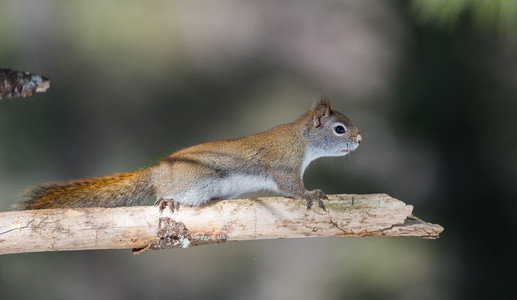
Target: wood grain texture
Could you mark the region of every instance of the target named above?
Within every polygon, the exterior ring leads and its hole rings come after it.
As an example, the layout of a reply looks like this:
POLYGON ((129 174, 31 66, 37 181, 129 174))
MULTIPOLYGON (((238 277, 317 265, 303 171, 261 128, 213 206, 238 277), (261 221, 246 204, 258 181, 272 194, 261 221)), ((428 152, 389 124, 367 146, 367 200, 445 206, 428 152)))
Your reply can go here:
POLYGON ((197 245, 246 240, 315 237, 374 236, 414 236, 426 238, 437 238, 443 229, 440 225, 427 223, 411 215, 413 207, 385 194, 369 194, 367 195, 331 195, 325 202, 327 212, 315 207, 307 211, 304 201, 280 197, 221 200, 204 207, 181 207, 179 211, 172 213, 167 210, 160 214, 157 208, 152 206, 137 207, 61 209, 51 209, 4 212, 0 213, 0 254, 47 251, 134 248, 136 253, 151 249, 178 247, 186 248, 197 245))

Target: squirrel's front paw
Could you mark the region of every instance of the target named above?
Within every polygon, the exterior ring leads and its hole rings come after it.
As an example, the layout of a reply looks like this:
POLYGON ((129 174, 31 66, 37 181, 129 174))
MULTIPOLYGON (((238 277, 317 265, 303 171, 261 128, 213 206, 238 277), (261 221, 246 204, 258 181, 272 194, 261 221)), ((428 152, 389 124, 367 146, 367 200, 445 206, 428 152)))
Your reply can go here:
POLYGON ((324 204, 322 200, 323 199, 328 199, 328 198, 320 189, 316 189, 312 191, 308 191, 307 190, 305 199, 306 201, 306 205, 307 209, 311 208, 314 201, 318 202, 318 206, 324 210, 325 212, 326 210, 324 204))

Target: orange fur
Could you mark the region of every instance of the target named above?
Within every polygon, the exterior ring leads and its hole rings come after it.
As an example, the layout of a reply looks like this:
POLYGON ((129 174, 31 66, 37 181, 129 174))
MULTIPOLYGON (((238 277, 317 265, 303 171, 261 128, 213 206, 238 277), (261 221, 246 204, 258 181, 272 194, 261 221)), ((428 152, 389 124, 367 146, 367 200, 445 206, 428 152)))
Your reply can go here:
POLYGON ((27 191, 24 196, 25 200, 21 204, 21 209, 38 209, 53 208, 76 207, 112 207, 131 204, 131 203, 150 196, 154 193, 149 175, 150 169, 131 173, 120 173, 105 177, 99 177, 81 180, 75 180, 63 183, 55 183, 47 184, 35 187, 27 191), (131 202, 130 199, 136 199, 131 202))

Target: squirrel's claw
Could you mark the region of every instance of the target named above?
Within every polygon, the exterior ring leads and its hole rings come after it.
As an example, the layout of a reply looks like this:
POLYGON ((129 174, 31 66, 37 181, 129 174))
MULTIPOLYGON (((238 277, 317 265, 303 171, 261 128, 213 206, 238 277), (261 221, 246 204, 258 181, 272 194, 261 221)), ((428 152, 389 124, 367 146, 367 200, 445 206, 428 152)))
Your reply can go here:
POLYGON ((324 204, 322 200, 323 199, 328 199, 328 198, 321 190, 317 189, 310 192, 307 193, 309 193, 309 197, 306 198, 306 206, 308 210, 311 209, 312 205, 312 204, 314 201, 318 202, 318 206, 325 211, 326 211, 324 204))
POLYGON ((160 215, 166 207, 170 207, 169 208, 173 214, 174 212, 175 211, 179 211, 180 205, 180 204, 172 199, 168 199, 166 200, 162 198, 159 198, 154 204, 155 207, 159 207, 160 215))

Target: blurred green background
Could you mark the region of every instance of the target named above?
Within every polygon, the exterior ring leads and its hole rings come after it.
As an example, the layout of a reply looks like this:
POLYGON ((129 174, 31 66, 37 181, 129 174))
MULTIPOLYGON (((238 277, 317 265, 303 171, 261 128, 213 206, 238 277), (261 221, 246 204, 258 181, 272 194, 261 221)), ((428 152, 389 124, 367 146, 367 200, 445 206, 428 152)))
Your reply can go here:
POLYGON ((158 251, 132 256, 129 250, 89 251, 0 255, 0 299, 140 299, 145 298, 200 299, 477 299, 515 297, 516 242, 517 144, 517 83, 516 2, 503 0, 485 1, 359 1, 102 1, 0 0, 0 67, 37 73, 51 78, 51 89, 30 99, 0 99, 0 210, 9 210, 24 189, 35 184, 131 171, 150 165, 178 149, 202 142, 249 135, 293 120, 308 110, 316 98, 324 94, 362 130, 364 141, 358 151, 344 158, 324 158, 313 163, 304 175, 307 188, 320 188, 329 193, 387 193, 415 206, 414 215, 446 227, 440 239, 433 241, 410 238, 303 239, 230 243, 182 250, 158 251))

